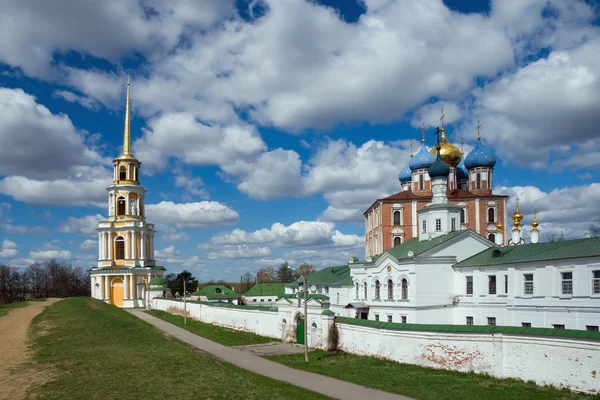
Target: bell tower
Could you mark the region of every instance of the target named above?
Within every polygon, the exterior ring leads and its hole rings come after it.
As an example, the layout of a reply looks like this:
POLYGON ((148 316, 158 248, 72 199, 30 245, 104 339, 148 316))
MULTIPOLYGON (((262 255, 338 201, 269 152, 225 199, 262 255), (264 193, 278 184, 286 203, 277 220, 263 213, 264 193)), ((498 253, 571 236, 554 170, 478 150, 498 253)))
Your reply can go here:
POLYGON ((99 250, 97 268, 92 269, 92 292, 94 297, 122 307, 133 307, 140 306, 139 301, 145 298, 145 289, 152 278, 162 276, 165 269, 161 267, 156 267, 154 257, 154 225, 146 222, 144 202, 146 190, 140 183, 140 171, 141 163, 131 152, 130 111, 130 81, 128 77, 126 97, 125 122, 123 140, 123 151, 113 162, 113 182, 108 187, 108 213, 107 220, 100 222, 98 229, 99 250))

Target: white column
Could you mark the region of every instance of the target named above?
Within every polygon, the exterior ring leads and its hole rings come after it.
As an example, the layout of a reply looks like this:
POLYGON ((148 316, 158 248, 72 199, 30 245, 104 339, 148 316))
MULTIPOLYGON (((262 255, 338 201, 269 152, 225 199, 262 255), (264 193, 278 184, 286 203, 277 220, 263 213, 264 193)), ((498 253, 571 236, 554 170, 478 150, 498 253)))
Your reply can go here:
POLYGON ((124 280, 124 295, 125 299, 129 299, 129 275, 125 275, 124 280))
POLYGON ((98 247, 98 258, 101 259, 102 259, 102 233, 98 233, 98 240, 99 242, 98 247))
POLYGON ((139 258, 141 259, 145 259, 145 248, 146 242, 145 238, 146 236, 144 232, 141 232, 141 241, 140 252, 141 254, 139 258))
POLYGON ((108 299, 109 297, 109 278, 108 276, 104 276, 104 299, 108 299))
POLYGON ((126 195, 126 206, 125 215, 131 215, 130 213, 129 196, 129 192, 127 192, 126 195))
POLYGON ((136 232, 132 232, 132 257, 133 259, 137 259, 138 258, 137 243, 137 237, 136 232))
POLYGON ((107 248, 108 252, 107 259, 113 259, 112 252, 112 242, 113 242, 111 233, 108 233, 107 236, 108 245, 107 248))
POLYGON ((95 282, 95 276, 92 275, 91 280, 90 278, 91 290, 91 297, 94 298, 96 297, 95 290, 94 292, 95 288, 94 284, 95 282))
POLYGON ((130 251, 129 252, 130 240, 130 232, 127 232, 124 239, 125 239, 125 259, 129 259, 130 251))
POLYGON ((150 254, 149 259, 154 259, 154 236, 152 233, 150 236, 150 254))
POLYGON ((475 198, 475 214, 476 232, 479 233, 480 233, 480 202, 478 197, 476 200, 475 198))

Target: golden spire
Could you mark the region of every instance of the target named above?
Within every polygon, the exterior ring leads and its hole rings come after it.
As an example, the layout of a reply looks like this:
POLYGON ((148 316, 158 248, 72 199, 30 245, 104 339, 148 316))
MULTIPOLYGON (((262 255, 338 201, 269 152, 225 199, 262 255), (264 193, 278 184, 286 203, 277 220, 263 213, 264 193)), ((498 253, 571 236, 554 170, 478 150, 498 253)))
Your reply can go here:
POLYGON ((130 77, 128 76, 127 86, 126 99, 125 123, 124 132, 123 150, 123 154, 130 155, 130 77))
POLYGON ((410 157, 413 157, 413 140, 411 137, 410 142, 410 157))
POLYGON ((537 221, 537 213, 535 208, 534 211, 534 217, 533 221, 531 225, 532 225, 532 232, 538 230, 539 223, 537 221))
POLYGON ((476 126, 477 132, 477 140, 480 140, 481 138, 480 131, 481 125, 479 120, 478 119, 477 128, 476 126))
POLYGON ((422 143, 425 143, 425 125, 426 124, 422 123, 421 132, 422 130, 422 143))
POLYGON ((521 225, 521 222, 523 218, 523 214, 520 213, 519 208, 519 198, 517 195, 516 200, 516 208, 511 218, 513 222, 513 230, 518 230, 521 225))

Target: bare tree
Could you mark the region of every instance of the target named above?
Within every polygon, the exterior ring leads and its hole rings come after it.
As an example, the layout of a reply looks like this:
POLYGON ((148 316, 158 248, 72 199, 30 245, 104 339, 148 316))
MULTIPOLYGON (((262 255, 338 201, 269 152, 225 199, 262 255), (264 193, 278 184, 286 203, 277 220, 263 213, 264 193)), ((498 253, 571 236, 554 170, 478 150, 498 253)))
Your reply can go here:
POLYGON ((274 269, 269 267, 270 268, 263 268, 259 270, 258 269, 256 280, 257 283, 266 283, 275 282, 276 278, 276 273, 274 269))
POLYGON ((546 233, 546 238, 548 242, 559 242, 564 241, 564 231, 561 231, 559 235, 556 231, 549 231, 547 232, 546 233))
POLYGON ((314 265, 306 263, 301 264, 298 269, 299 269, 300 275, 305 276, 307 276, 317 271, 314 265))
POLYGON ((600 237, 600 216, 598 219, 597 217, 594 223, 593 223, 589 226, 588 235, 592 237, 600 237))

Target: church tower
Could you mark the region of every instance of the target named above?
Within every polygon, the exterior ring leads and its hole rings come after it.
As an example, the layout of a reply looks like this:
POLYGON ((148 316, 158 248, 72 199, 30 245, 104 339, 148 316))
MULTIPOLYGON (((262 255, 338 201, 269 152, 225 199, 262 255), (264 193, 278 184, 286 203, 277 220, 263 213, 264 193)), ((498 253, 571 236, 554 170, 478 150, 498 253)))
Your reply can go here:
POLYGON ((113 182, 108 188, 108 218, 100 223, 97 230, 99 243, 98 264, 91 272, 92 297, 120 307, 141 307, 148 301, 147 296, 148 284, 152 278, 164 276, 165 267, 156 267, 154 257, 154 225, 146 222, 144 200, 146 189, 140 185, 140 171, 141 163, 131 152, 130 111, 130 82, 128 77, 127 87, 123 147, 122 153, 113 160, 113 182))

